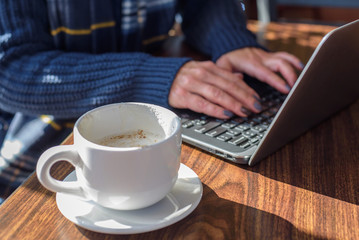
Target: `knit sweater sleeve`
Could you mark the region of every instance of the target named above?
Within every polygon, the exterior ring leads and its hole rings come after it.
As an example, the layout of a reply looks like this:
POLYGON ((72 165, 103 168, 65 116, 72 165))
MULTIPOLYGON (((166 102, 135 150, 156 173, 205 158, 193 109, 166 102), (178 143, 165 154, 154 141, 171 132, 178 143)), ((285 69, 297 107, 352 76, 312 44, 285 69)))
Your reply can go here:
POLYGON ((105 104, 126 101, 136 101, 152 103, 168 107, 168 94, 173 80, 178 70, 188 59, 184 58, 166 58, 156 57, 143 53, 117 53, 93 54, 74 52, 64 52, 55 49, 50 35, 45 1, 41 0, 26 1, 18 0, 0 0, 0 108, 9 112, 22 112, 29 115, 48 114, 60 118, 74 118, 95 107, 105 104))
POLYGON ((181 2, 181 7, 183 19, 182 27, 188 43, 197 49, 211 57, 214 62, 223 54, 233 50, 248 47, 258 47, 263 48, 257 42, 254 34, 249 31, 246 26, 246 18, 243 3, 237 0, 185 0, 181 2))

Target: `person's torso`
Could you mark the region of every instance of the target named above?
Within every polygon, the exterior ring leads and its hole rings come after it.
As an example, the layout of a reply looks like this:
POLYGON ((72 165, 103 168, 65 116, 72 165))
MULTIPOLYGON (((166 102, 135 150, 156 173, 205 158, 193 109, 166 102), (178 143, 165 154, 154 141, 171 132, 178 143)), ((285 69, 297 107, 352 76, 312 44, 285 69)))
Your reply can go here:
POLYGON ((156 39, 160 39, 166 36, 173 25, 176 11, 176 0, 47 0, 49 20, 51 29, 51 34, 54 38, 54 42, 57 48, 62 50, 69 51, 86 52, 95 53, 133 51, 141 51, 146 44, 151 42, 156 39))

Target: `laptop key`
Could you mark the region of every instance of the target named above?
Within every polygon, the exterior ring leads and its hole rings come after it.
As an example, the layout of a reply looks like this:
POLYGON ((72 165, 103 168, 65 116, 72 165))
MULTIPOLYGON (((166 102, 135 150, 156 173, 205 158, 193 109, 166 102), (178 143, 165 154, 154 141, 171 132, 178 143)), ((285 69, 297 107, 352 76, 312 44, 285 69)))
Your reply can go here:
POLYGON ((250 146, 252 145, 248 142, 245 143, 239 146, 244 149, 245 149, 249 147, 250 146))
POLYGON ((241 136, 230 140, 229 143, 236 145, 239 145, 249 140, 245 137, 241 136))
POLYGON ((218 127, 206 133, 206 135, 213 137, 220 136, 218 135, 222 134, 227 131, 227 129, 222 127, 218 127))
POLYGON ((244 118, 238 117, 231 120, 231 121, 236 124, 240 124, 244 123, 247 119, 248 118, 244 118))
POLYGON ((234 129, 229 129, 228 131, 227 129, 227 134, 233 136, 237 136, 241 134, 241 131, 234 129))
POLYGON ((256 136, 258 134, 250 130, 248 131, 243 132, 243 134, 245 137, 252 138, 256 136))
POLYGON ((258 123, 258 124, 264 121, 266 119, 262 116, 258 116, 260 115, 257 116, 252 119, 252 120, 258 123))
POLYGON ((276 114, 268 110, 264 112, 261 114, 261 115, 266 118, 270 118, 274 116, 276 114))
POLYGON ((231 138, 232 140, 232 136, 227 134, 226 132, 225 134, 223 134, 217 137, 217 139, 225 142, 230 140, 231 138))
POLYGON ((235 128, 235 129, 243 131, 246 131, 250 129, 250 125, 248 123, 245 123, 241 124, 236 127, 235 128))
POLYGON ((220 123, 218 122, 212 121, 214 122, 208 122, 207 124, 198 126, 195 127, 194 130, 195 131, 199 133, 205 133, 211 130, 220 125, 220 123))
POLYGON ((260 133, 257 135, 260 139, 264 137, 264 133, 260 133))
POLYGON ((251 125, 251 126, 255 126, 259 124, 260 123, 254 120, 251 120, 247 123, 251 125))
POLYGON ((251 128, 252 131, 259 132, 259 133, 264 132, 267 128, 266 127, 261 125, 257 125, 257 126, 251 128))
POLYGON ((192 121, 186 121, 188 122, 184 122, 182 125, 183 128, 189 128, 195 125, 194 124, 192 121))
POLYGON ((224 123, 223 122, 222 127, 230 129, 235 127, 236 126, 238 125, 235 123, 224 123))
POLYGON ((196 125, 204 125, 208 122, 206 120, 202 119, 203 120, 199 119, 194 120, 192 122, 196 125))
POLYGON ((260 138, 261 137, 256 137, 254 138, 253 138, 249 141, 253 144, 255 144, 259 142, 260 138))

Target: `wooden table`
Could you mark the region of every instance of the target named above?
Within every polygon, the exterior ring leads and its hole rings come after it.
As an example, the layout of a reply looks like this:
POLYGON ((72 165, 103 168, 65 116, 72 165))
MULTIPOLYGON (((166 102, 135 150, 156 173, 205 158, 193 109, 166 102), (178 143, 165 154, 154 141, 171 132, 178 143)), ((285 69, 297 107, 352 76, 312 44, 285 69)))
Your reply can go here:
MULTIPOLYGON (((134 235, 107 235, 89 231, 77 226, 61 215, 56 206, 54 193, 48 191, 41 186, 34 173, 0 208, 0 239, 359 239, 359 101, 356 102, 287 145, 254 167, 232 164, 188 145, 183 144, 181 160, 184 164, 190 167, 197 173, 203 184, 204 192, 202 200, 197 208, 186 218, 166 228, 147 233, 134 235)), ((332 29, 332 27, 298 24, 286 24, 272 23, 266 27, 261 27, 255 22, 249 22, 249 28, 257 33, 269 49, 284 50, 294 53, 305 63, 325 33, 332 29)), ((54 167, 53 175, 60 179, 66 176, 72 169, 69 165, 62 163, 54 167)), ((70 135, 64 144, 72 144, 73 139, 70 135)), ((174 51, 172 47, 169 52, 174 51)))

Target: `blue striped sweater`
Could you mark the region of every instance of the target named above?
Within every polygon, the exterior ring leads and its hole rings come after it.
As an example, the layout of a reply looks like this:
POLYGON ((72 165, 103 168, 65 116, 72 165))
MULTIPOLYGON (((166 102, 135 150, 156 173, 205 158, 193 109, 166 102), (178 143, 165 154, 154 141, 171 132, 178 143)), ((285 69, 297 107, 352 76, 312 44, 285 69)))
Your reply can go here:
POLYGON ((185 1, 165 0, 0 0, 0 108, 9 112, 22 112, 29 115, 49 114, 59 118, 74 118, 93 108, 104 104, 127 101, 148 102, 168 107, 168 93, 178 70, 190 58, 171 58, 155 57, 145 52, 150 42, 166 37, 174 22, 175 13, 181 12, 183 17, 182 27, 188 43, 214 60, 230 50, 250 46, 258 46, 252 34, 246 29, 244 13, 238 0, 189 0, 185 1))

